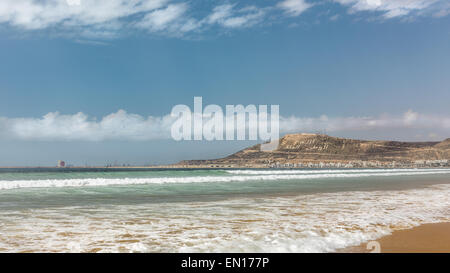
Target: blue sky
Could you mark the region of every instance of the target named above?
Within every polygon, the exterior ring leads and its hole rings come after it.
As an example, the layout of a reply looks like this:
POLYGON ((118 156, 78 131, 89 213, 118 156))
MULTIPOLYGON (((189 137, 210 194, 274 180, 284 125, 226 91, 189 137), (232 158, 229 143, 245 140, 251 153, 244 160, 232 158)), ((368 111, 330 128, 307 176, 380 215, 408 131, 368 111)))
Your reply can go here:
POLYGON ((192 105, 194 96, 202 96, 205 104, 279 104, 285 132, 325 131, 331 135, 369 139, 422 140, 440 140, 450 137, 450 4, 446 1, 401 0, 247 1, 176 1, 154 0, 114 1, 88 0, 53 1, 8 0, 0 2, 0 131, 0 165, 54 165, 59 158, 71 163, 101 165, 113 162, 140 164, 174 162, 183 159, 220 157, 247 146, 251 142, 173 142, 170 138, 153 136, 138 140, 128 133, 114 138, 97 136, 99 130, 83 131, 77 126, 94 126, 105 118, 124 121, 116 124, 145 124, 149 131, 164 130, 162 120, 177 103, 192 105), (366 126, 368 120, 376 121, 376 127, 366 126), (157 120, 153 123, 149 122, 148 116, 157 120))

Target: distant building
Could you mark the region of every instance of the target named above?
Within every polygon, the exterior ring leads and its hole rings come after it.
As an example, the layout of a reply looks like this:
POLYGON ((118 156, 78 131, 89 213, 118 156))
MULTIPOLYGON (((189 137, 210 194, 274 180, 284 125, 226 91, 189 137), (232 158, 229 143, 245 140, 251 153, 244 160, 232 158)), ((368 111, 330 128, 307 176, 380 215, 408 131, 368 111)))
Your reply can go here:
POLYGON ((57 164, 57 167, 65 167, 66 165, 65 161, 59 160, 57 164))

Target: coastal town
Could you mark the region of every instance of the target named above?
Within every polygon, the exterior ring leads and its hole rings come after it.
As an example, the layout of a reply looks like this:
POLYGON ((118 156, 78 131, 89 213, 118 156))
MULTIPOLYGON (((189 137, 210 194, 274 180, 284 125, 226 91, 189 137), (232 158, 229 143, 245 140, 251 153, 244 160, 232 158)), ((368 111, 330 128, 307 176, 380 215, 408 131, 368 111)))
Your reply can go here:
POLYGON ((419 160, 412 162, 401 162, 393 161, 389 162, 373 161, 351 161, 346 163, 344 162, 321 162, 317 163, 313 162, 301 163, 283 163, 277 162, 267 165, 267 168, 439 168, 450 167, 450 160, 419 160))
POLYGON ((263 169, 267 168, 280 169, 343 169, 360 168, 364 169, 375 168, 450 168, 450 160, 418 160, 413 162, 387 161, 365 161, 319 162, 268 162, 264 164, 210 164, 205 163, 179 164, 167 166, 160 166, 158 167, 171 168, 225 168, 223 169, 232 168, 248 168, 263 169))

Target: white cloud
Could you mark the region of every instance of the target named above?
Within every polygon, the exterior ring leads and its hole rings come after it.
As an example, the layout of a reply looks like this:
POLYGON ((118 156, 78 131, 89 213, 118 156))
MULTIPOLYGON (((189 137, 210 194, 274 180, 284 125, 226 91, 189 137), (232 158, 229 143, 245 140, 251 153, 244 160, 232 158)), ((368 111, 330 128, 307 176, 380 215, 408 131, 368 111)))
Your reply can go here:
POLYGON ((292 16, 297 16, 304 12, 305 10, 309 9, 312 5, 303 0, 285 0, 281 2, 279 2, 277 6, 282 9, 287 13, 292 16))
POLYGON ((351 7, 351 12, 370 11, 375 11, 382 12, 385 18, 391 18, 404 16, 416 11, 423 11, 431 7, 435 4, 446 2, 442 0, 334 0, 334 1, 344 5, 347 5, 351 7))
POLYGON ((255 9, 246 9, 241 11, 241 13, 245 13, 245 14, 225 19, 222 23, 223 26, 231 28, 248 27, 253 25, 259 22, 262 18, 264 15, 264 11, 261 10, 257 8, 253 8, 255 9))
POLYGON ((57 112, 48 113, 41 118, 0 118, 0 128, 2 128, 2 136, 15 139, 28 140, 55 141, 53 140, 70 141, 76 140, 89 141, 116 140, 141 140, 166 139, 170 137, 170 127, 173 121, 170 116, 158 117, 154 117, 150 116, 146 118, 135 114, 130 114, 120 109, 118 112, 105 116, 99 121, 90 118, 82 112, 72 115, 62 115, 57 112))
POLYGON ((40 1, 30 0, 2 0, 0 3, 0 22, 10 24, 10 25, 26 29, 40 29, 63 26, 68 27, 78 27, 109 23, 131 16, 152 11, 165 5, 169 0, 88 0, 80 1, 80 5, 71 5, 65 0, 44 0, 40 1))
MULTIPOLYGON (((98 120, 89 117, 83 113, 79 113, 72 115, 63 115, 57 112, 50 113, 40 118, 12 118, 0 117, 0 137, 4 139, 50 141, 94 141, 115 140, 144 141, 158 139, 170 139, 171 125, 176 120, 169 115, 158 117, 153 116, 145 117, 135 114, 130 114, 123 110, 110 114, 98 120)), ((318 117, 280 117, 280 133, 321 132, 371 132, 375 130, 395 131, 402 130, 414 130, 415 134, 421 134, 426 133, 430 139, 436 139, 436 131, 448 137, 450 133, 450 116, 442 116, 421 114, 410 110, 399 116, 385 114, 378 117, 329 117, 325 115, 318 117)))
POLYGON ((408 110, 403 116, 405 124, 410 125, 417 121, 419 117, 419 115, 418 113, 411 110, 408 110))
POLYGON ((187 4, 183 3, 177 4, 170 4, 165 8, 157 10, 147 14, 138 24, 138 26, 149 29, 157 31, 163 30, 168 28, 170 24, 182 17, 184 15, 188 8, 187 4))
POLYGON ((202 30, 214 25, 227 28, 237 28, 250 26, 256 24, 265 14, 262 7, 250 6, 239 9, 235 9, 236 4, 230 4, 215 6, 210 13, 203 17, 197 18, 188 13, 192 2, 169 0, 45 0, 39 1, 31 0, 0 0, 0 24, 5 24, 20 29, 31 31, 47 29, 71 36, 77 36, 92 39, 105 39, 118 37, 123 29, 136 28, 170 35, 202 30))
POLYGON ((332 117, 322 116, 318 118, 302 118, 296 117, 280 118, 280 127, 283 132, 319 131, 324 130, 329 132, 344 131, 386 130, 395 129, 431 129, 446 130, 450 134, 450 117, 421 114, 410 110, 399 116, 394 116, 385 114, 378 117, 332 117))
POLYGON ((212 12, 207 18, 207 22, 211 24, 213 24, 221 21, 227 18, 231 17, 231 16, 233 12, 233 7, 235 6, 228 4, 224 4, 226 5, 221 5, 214 7, 213 11, 212 12))
MULTIPOLYGON (((172 36, 182 36, 190 32, 201 32, 214 28, 236 29, 250 27, 266 22, 275 22, 282 23, 284 18, 298 16, 313 6, 312 1, 306 0, 279 0, 267 5, 257 1, 252 6, 245 6, 244 2, 231 1, 226 4, 212 4, 211 10, 204 15, 196 11, 205 9, 205 4, 199 1, 177 0, 0 0, 0 23, 19 30, 26 30, 30 32, 40 30, 47 30, 57 34, 69 36, 78 39, 83 38, 92 39, 109 39, 118 37, 131 31, 144 30, 153 33, 172 36)), ((327 6, 331 1, 349 7, 351 13, 370 11, 380 12, 384 18, 392 18, 416 15, 428 15, 436 18, 446 16, 450 13, 450 7, 447 0, 333 0, 319 3, 327 6)), ((335 19, 341 14, 336 14, 331 20, 335 19)))
POLYGON ((235 28, 248 27, 253 25, 257 23, 262 19, 265 14, 264 10, 255 6, 248 6, 244 8, 238 10, 234 9, 235 5, 226 4, 224 5, 216 6, 213 10, 211 14, 205 19, 206 23, 211 24, 217 24, 227 28, 235 28))

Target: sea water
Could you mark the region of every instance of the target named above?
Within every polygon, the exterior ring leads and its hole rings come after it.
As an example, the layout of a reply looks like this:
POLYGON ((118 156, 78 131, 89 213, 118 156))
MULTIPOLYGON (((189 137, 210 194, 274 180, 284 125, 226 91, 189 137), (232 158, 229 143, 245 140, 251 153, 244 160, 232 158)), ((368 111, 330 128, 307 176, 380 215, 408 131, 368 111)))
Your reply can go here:
POLYGON ((410 228, 423 223, 450 222, 450 169, 379 169, 239 170, 171 170, 163 169, 155 170, 61 169, 50 171, 43 169, 1 169, 0 174, 0 252, 328 252, 374 240, 395 230, 410 228))

